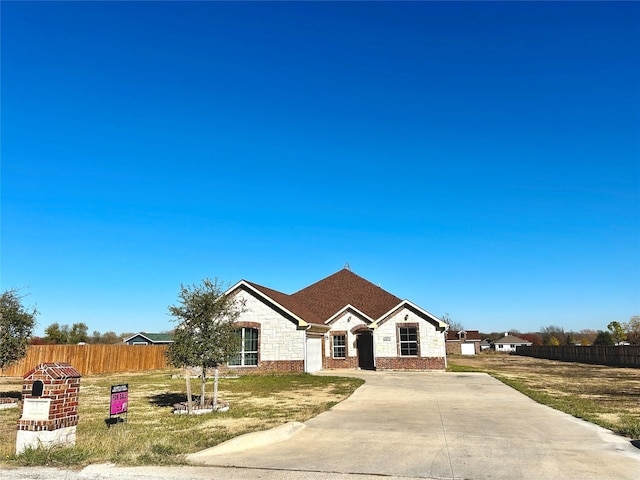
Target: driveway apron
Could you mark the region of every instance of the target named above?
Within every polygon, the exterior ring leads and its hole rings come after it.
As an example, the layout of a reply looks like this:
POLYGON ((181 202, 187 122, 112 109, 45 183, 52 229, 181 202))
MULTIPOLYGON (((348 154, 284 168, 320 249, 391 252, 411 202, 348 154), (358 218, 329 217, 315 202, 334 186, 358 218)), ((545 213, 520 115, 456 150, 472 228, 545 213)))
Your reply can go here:
MULTIPOLYGON (((502 479, 640 479, 640 450, 635 448, 628 439, 535 402, 486 374, 426 372, 378 372, 352 371, 348 375, 363 377, 367 381, 350 398, 311 420, 286 439, 253 448, 246 448, 252 441, 238 442, 234 449, 215 447, 191 456, 192 461, 209 465, 281 470, 400 476, 419 478, 491 480, 502 479)), ((322 375, 346 375, 342 372, 329 371, 322 375)))

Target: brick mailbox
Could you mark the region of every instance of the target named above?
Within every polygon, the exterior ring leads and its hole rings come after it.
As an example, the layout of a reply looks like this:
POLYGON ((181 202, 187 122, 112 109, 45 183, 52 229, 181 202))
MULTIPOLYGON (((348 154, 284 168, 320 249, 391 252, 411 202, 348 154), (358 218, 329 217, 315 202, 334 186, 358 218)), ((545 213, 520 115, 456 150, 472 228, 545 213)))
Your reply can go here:
POLYGON ((76 428, 78 421, 78 403, 81 374, 68 363, 43 363, 24 375, 22 391, 22 414, 17 424, 16 451, 18 455, 28 448, 49 447, 56 445, 74 445, 76 438, 76 428))

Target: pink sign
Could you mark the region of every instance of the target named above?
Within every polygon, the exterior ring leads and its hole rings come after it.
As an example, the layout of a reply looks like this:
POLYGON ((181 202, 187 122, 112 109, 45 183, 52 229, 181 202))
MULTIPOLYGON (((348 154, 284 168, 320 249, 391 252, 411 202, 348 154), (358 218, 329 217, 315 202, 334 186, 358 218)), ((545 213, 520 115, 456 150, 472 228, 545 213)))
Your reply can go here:
POLYGON ((128 411, 128 384, 121 385, 116 385, 111 387, 110 415, 118 415, 124 413, 128 411))

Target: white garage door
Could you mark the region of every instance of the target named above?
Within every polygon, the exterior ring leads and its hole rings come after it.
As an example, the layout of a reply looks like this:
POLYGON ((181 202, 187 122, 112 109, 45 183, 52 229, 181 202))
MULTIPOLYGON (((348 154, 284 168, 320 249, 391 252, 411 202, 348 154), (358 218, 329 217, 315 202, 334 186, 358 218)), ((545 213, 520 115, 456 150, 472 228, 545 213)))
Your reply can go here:
POLYGON ((470 343, 462 343, 461 346, 461 351, 462 355, 474 355, 475 353, 475 348, 474 344, 470 343))
POLYGON ((307 356, 305 368, 305 371, 310 373, 315 372, 322 370, 322 337, 307 337, 307 356))

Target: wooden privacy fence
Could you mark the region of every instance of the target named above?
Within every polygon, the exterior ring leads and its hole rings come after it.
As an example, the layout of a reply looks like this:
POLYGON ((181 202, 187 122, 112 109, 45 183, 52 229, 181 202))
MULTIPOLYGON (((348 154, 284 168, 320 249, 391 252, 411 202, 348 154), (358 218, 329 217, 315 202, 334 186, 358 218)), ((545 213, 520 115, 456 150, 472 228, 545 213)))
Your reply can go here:
POLYGON ((515 353, 518 355, 555 360, 623 367, 629 367, 640 368, 640 346, 634 345, 630 346, 543 346, 517 347, 515 353))
POLYGON ((5 370, 0 370, 0 376, 22 376, 36 366, 45 362, 68 362, 83 375, 151 370, 167 368, 168 364, 165 355, 167 346, 163 345, 93 345, 33 345, 28 348, 26 357, 5 370))

